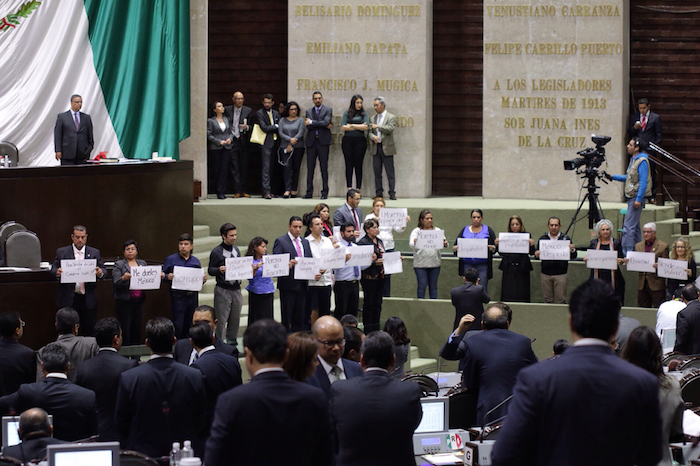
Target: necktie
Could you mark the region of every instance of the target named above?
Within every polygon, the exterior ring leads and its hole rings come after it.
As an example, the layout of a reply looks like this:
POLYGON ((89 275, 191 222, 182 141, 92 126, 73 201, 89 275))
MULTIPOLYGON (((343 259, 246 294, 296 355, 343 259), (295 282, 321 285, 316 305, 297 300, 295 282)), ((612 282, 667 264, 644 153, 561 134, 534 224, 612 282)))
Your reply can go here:
MULTIPOLYGON (((272 112, 268 112, 269 119, 271 124, 274 126, 274 120, 273 122, 272 112)), ((273 140, 277 140, 277 136, 274 132, 273 135, 273 140)))
POLYGON ((297 257, 303 257, 302 249, 301 249, 298 238, 295 238, 294 241, 297 254, 297 257))
POLYGON ((642 120, 641 125, 643 130, 645 129, 646 123, 647 118, 645 114, 642 118, 642 120))
POLYGON ((337 366, 333 366, 330 372, 334 376, 335 380, 333 381, 337 381, 340 380, 341 369, 337 366))
POLYGON ((76 113, 74 113, 74 118, 76 130, 76 132, 79 128, 80 122, 79 124, 78 114, 76 113))
POLYGON ((232 123, 233 129, 233 133, 236 139, 240 137, 240 126, 239 128, 240 120, 240 109, 235 109, 235 106, 234 109, 234 115, 232 123))
MULTIPOLYGON (((86 283, 82 282, 76 284, 76 290, 80 293, 78 294, 84 295, 85 293, 85 284, 86 283)), ((84 258, 84 248, 83 250, 77 251, 77 255, 76 259, 79 260, 83 260, 84 258)))
POLYGON ((359 222, 356 209, 354 208, 352 209, 354 221, 356 231, 359 231, 359 222))

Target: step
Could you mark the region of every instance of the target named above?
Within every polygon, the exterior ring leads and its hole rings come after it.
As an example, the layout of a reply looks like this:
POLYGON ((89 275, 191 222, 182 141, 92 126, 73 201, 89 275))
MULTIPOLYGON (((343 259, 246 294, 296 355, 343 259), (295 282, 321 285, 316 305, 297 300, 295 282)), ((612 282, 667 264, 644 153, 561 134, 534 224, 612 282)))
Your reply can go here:
MULTIPOLYGON (((409 362, 411 373, 426 373, 435 372, 437 369, 437 360, 428 358, 418 358, 414 359, 412 358, 409 362)), ((408 367, 405 369, 408 370, 408 367)))
POLYGON ((210 254, 213 249, 221 243, 221 237, 215 236, 208 236, 195 240, 194 245, 194 249, 193 251, 195 255, 202 253, 210 254))
POLYGON ((205 237, 210 236, 210 227, 206 225, 194 225, 193 228, 193 236, 195 240, 205 237))
POLYGON ((411 359, 411 360, 420 358, 420 352, 418 347, 416 346, 412 345, 410 346, 409 359, 411 359))

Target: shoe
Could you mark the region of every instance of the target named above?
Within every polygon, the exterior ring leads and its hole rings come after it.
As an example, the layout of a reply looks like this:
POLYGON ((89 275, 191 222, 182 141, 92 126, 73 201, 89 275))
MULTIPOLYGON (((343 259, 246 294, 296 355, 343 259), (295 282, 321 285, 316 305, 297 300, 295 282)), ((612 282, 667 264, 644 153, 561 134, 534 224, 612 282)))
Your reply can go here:
POLYGON ((297 198, 297 194, 295 193, 293 193, 289 195, 291 196, 289 197, 293 198, 297 198))
POLYGON ((269 193, 265 193, 263 196, 264 199, 272 199, 272 197, 271 193, 267 192, 269 193))
POLYGON ((244 192, 244 194, 243 192, 240 196, 245 198, 249 198, 252 197, 248 194, 244 192))
POLYGON ((224 199, 226 198, 225 195, 219 194, 217 196, 218 199, 224 199))
POLYGON ((285 192, 282 197, 285 199, 288 199, 290 196, 291 195, 287 192, 285 192))
POLYGON ((242 196, 238 193, 237 193, 233 195, 233 198, 237 199, 241 197, 242 196))
POLYGON ((397 200, 396 195, 392 195, 394 194, 390 195, 390 200, 397 200))
POLYGON ((326 195, 322 195, 320 199, 323 200, 329 199, 328 198, 328 196, 326 195))
POLYGON ((305 199, 312 199, 313 196, 309 194, 304 195, 302 198, 305 199))

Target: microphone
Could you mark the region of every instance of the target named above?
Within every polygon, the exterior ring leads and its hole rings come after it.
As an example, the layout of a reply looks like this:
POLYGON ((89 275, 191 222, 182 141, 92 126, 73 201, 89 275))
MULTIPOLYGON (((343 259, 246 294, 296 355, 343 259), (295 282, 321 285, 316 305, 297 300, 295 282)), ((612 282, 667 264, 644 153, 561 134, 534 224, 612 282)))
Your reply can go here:
MULTIPOLYGON (((498 404, 487 412, 484 416, 482 420, 481 431, 481 443, 483 443, 484 430, 487 425, 485 421, 486 421, 487 417, 505 404, 512 399, 514 395, 512 393, 511 395, 498 404)), ((493 422, 495 423, 506 417, 504 416, 500 418, 493 422)))

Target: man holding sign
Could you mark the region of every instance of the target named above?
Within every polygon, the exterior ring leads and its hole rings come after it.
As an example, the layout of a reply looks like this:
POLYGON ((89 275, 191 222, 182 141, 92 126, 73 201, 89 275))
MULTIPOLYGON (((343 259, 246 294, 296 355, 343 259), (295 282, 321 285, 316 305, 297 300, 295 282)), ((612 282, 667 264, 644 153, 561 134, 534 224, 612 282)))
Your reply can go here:
MULTIPOLYGON (((550 217, 548 221, 548 232, 541 236, 538 241, 538 248, 534 254, 537 259, 542 259, 541 266, 541 278, 543 298, 545 303, 550 303, 565 304, 567 284, 568 260, 574 260, 577 256, 577 252, 569 237, 560 232, 561 223, 559 217, 550 217), (541 250, 552 244, 552 242, 556 241, 568 242, 568 253, 563 258, 561 253, 557 255, 557 253, 561 248, 551 251, 552 261, 544 258, 549 257, 548 253, 551 248, 547 248, 543 255, 546 256, 541 258, 541 250)), ((560 246, 560 244, 554 243, 553 246, 560 246)))
MULTIPOLYGON (((657 308, 665 301, 666 285, 665 279, 658 276, 656 272, 639 272, 637 307, 650 307, 657 308)), ((652 221, 644 225, 642 233, 644 239, 635 245, 634 251, 641 252, 654 253, 656 262, 661 257, 668 258, 669 254, 668 244, 656 238, 656 225, 652 221)))
MULTIPOLYGON (((179 289, 173 286, 173 282, 176 278, 175 271, 175 267, 196 268, 201 269, 201 264, 199 260, 191 254, 193 249, 193 237, 189 233, 185 233, 179 236, 178 248, 179 252, 169 256, 164 260, 163 271, 170 287, 172 320, 176 331, 176 336, 179 340, 188 338, 188 332, 192 322, 194 311, 198 304, 198 291, 179 289)), ((206 282, 206 275, 202 274, 202 281, 206 282)))
MULTIPOLYGON (((64 271, 62 261, 73 261, 96 260, 95 276, 101 280, 105 275, 106 270, 100 256, 100 250, 86 246, 87 236, 86 226, 76 225, 73 229, 71 236, 72 245, 60 248, 56 251, 56 255, 50 272, 62 283, 58 286, 57 297, 57 304, 58 308, 71 307, 78 312, 81 324, 80 330, 82 335, 92 335, 96 319, 97 297, 95 280, 76 283, 60 279, 64 271)), ((78 265, 73 262, 71 265, 78 265)))
POLYGON ((241 280, 226 280, 226 259, 240 257, 240 251, 234 244, 237 238, 237 229, 232 223, 225 223, 220 228, 222 243, 211 251, 208 269, 208 274, 216 278, 216 286, 214 290, 214 307, 218 324, 215 332, 217 337, 221 339, 225 337, 228 343, 236 347, 243 299, 240 287, 241 280))

